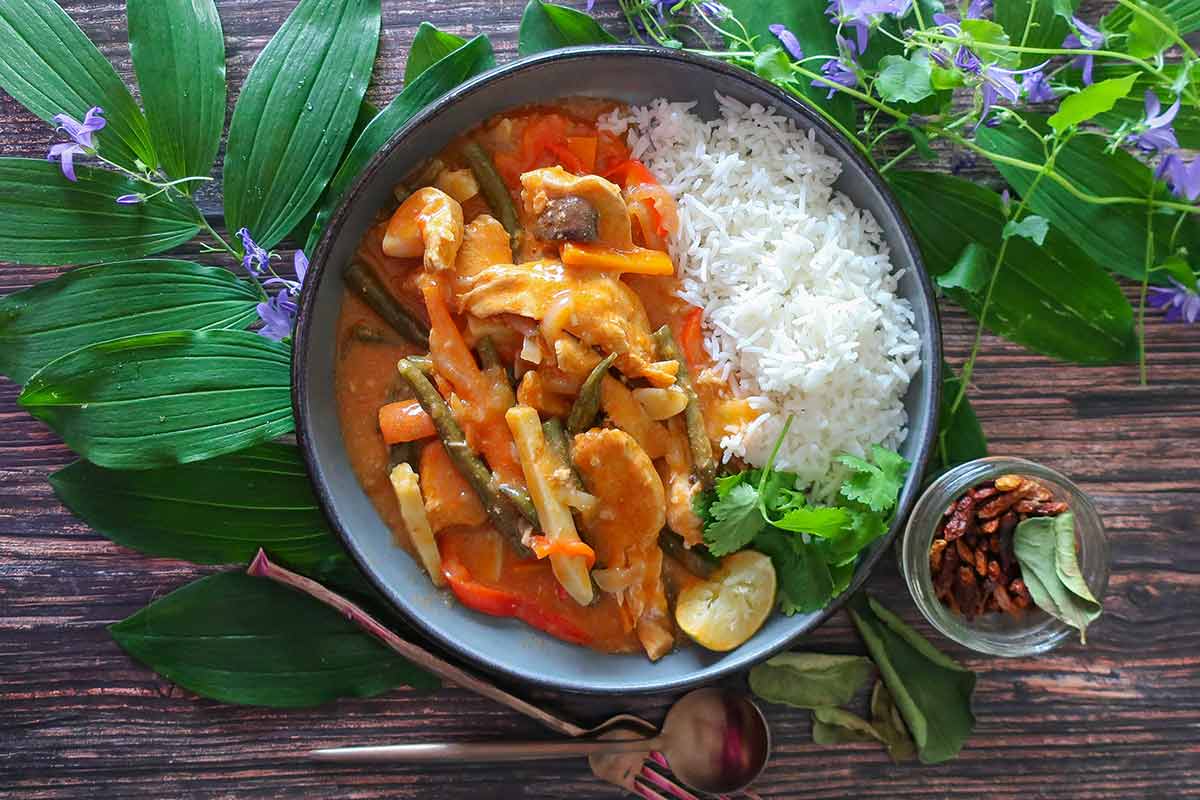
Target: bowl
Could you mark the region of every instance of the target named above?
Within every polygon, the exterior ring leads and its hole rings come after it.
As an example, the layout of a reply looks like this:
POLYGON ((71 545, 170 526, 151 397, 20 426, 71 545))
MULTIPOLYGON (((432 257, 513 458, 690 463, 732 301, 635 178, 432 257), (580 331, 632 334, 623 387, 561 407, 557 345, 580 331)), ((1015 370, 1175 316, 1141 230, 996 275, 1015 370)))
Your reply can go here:
POLYGON ((581 693, 639 693, 674 690, 711 680, 769 657, 829 618, 869 575, 913 504, 936 431, 941 359, 939 324, 932 290, 911 233, 884 182, 835 130, 795 99, 755 76, 713 60, 656 48, 617 45, 565 49, 515 61, 466 82, 417 114, 387 142, 348 191, 315 250, 300 313, 294 346, 293 393, 298 436, 321 506, 349 552, 383 597, 432 639, 481 668, 523 682, 581 693), (895 268, 904 272, 898 291, 911 302, 922 339, 922 365, 905 398, 911 430, 901 452, 915 465, 900 495, 896 524, 862 557, 848 592, 823 611, 787 617, 775 613, 753 638, 730 653, 714 653, 689 645, 653 664, 641 655, 610 655, 560 642, 515 620, 485 616, 457 605, 432 585, 416 561, 393 545, 391 534, 355 480, 343 444, 334 399, 335 327, 342 298, 341 272, 395 184, 454 137, 499 112, 525 104, 573 95, 592 96, 643 104, 657 97, 696 102, 695 112, 709 118, 717 113, 715 90, 748 104, 761 103, 791 117, 845 165, 836 188, 873 213, 883 230, 895 268))
POLYGON ((996 656, 1017 657, 1047 652, 1078 631, 1032 605, 1020 619, 1004 613, 988 613, 969 621, 943 604, 937 597, 933 586, 929 552, 936 531, 947 507, 968 489, 1004 474, 1017 474, 1034 478, 1052 492, 1053 500, 1066 502, 1074 514, 1079 559, 1082 573, 1094 596, 1102 603, 1108 580, 1109 550, 1101 519, 1088 496, 1066 477, 1057 471, 1028 460, 1010 457, 988 457, 958 465, 937 478, 920 497, 908 521, 900 554, 900 566, 915 603, 929 622, 945 636, 974 651, 996 656))

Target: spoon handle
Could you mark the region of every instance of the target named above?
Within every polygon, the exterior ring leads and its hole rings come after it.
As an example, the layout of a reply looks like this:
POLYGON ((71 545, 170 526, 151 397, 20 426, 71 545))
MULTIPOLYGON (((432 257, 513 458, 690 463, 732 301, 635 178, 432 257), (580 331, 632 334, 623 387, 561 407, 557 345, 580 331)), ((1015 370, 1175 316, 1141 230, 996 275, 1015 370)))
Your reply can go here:
POLYGON ((320 761, 346 763, 394 763, 464 762, 468 763, 526 761, 581 756, 609 755, 623 753, 646 753, 659 748, 661 743, 657 737, 653 739, 616 740, 578 740, 539 742, 488 742, 434 743, 335 748, 310 751, 311 758, 320 761))

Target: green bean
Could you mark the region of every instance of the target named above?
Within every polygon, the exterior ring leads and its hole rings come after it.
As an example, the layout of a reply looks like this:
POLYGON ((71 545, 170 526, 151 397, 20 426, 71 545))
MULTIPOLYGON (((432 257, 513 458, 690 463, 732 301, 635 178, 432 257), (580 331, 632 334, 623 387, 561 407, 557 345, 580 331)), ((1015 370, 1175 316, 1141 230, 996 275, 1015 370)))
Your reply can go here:
POLYGON ((476 343, 476 349, 479 355, 481 365, 483 369, 490 369, 501 365, 500 357, 490 336, 485 335, 476 343))
POLYGON ((427 376, 432 376, 435 372, 433 361, 430 356, 421 356, 414 355, 406 357, 421 373, 427 376))
POLYGON ((507 187, 497 171, 491 158, 484 149, 474 142, 470 142, 463 149, 463 153, 489 206, 496 217, 510 235, 515 246, 517 237, 521 230, 517 210, 507 187))
POLYGON ((675 360, 678 364, 678 372, 676 378, 676 386, 686 393, 688 400, 685 410, 685 418, 689 444, 693 458, 694 470, 703 487, 708 488, 713 482, 716 472, 716 465, 711 442, 708 437, 698 397, 695 390, 686 361, 683 357, 669 327, 665 325, 653 334, 658 347, 660 360, 675 360))
POLYGON ((539 522, 537 512, 530 495, 524 488, 506 483, 497 483, 497 490, 510 501, 529 522, 535 526, 539 526, 539 522))
POLYGON ((682 537, 670 530, 664 529, 659 536, 659 544, 664 553, 673 557, 686 569, 695 576, 702 578, 707 578, 719 567, 720 561, 703 546, 687 547, 682 537))
POLYGON ((407 463, 416 471, 419 458, 418 448, 416 442, 402 442, 389 446, 389 471, 402 463, 407 463))
POLYGON ((386 331, 363 322, 358 322, 351 327, 350 334, 350 338, 358 342, 366 344, 373 344, 392 345, 399 344, 399 341, 386 331))
POLYGON ((406 309, 387 289, 383 283, 371 269, 361 263, 353 262, 344 271, 345 284, 357 295, 402 337, 416 344, 427 347, 429 342, 429 327, 406 309))
POLYGON ((421 167, 409 176, 409 183, 416 188, 423 188, 433 184, 437 179, 440 174, 445 168, 444 162, 437 158, 433 158, 421 164, 421 167))
POLYGON ((595 419, 600 407, 602 383, 610 367, 616 359, 617 354, 613 353, 606 357, 595 366, 583 384, 567 418, 566 429, 571 434, 581 433, 590 427, 595 419))
MULTIPOLYGON (((560 420, 556 418, 551 418, 542 423, 543 436, 550 451, 562 464, 568 467, 568 480, 572 488, 581 493, 585 493, 586 489, 578 472, 574 466, 571 454, 571 444, 560 420)), ((585 526, 579 526, 579 533, 582 539, 590 545, 594 544, 585 526)))
POLYGON ((419 403, 432 420, 440 438, 455 467, 478 495, 489 518, 495 527, 508 537, 519 554, 527 558, 531 553, 521 540, 529 525, 521 517, 516 507, 500 489, 501 483, 477 454, 473 452, 448 405, 419 367, 409 359, 400 359, 397 367, 400 374, 411 386, 419 403))

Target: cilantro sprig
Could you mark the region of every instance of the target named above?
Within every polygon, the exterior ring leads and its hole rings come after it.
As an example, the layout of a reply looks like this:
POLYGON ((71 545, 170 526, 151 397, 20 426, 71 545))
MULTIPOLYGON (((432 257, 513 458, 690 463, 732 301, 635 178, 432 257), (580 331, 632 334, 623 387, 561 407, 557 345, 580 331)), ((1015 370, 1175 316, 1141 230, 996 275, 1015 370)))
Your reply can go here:
POLYGON ((786 614, 819 610, 848 586, 858 554, 886 532, 910 464, 902 456, 881 446, 873 446, 870 460, 843 454, 836 460, 849 472, 840 488, 837 505, 811 505, 805 492, 798 488, 798 475, 773 468, 792 421, 789 416, 764 469, 750 469, 718 479, 714 489, 698 497, 697 508, 704 523, 704 540, 712 555, 724 556, 748 547, 770 556, 777 572, 779 607, 786 614))

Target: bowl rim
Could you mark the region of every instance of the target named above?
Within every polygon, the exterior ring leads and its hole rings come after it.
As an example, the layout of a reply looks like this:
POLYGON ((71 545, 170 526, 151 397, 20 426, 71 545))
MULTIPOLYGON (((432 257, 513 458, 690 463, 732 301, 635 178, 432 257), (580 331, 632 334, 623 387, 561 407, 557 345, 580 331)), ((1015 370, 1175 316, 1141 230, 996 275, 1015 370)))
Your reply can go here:
POLYGON ((716 72, 770 95, 778 108, 784 107, 841 144, 848 159, 855 164, 878 193, 897 226, 905 248, 911 256, 914 275, 929 312, 931 359, 921 365, 919 391, 930 399, 925 416, 908 422, 909 437, 918 423, 924 426, 922 438, 916 442, 916 457, 900 493, 889 529, 860 562, 848 587, 806 623, 780 637, 759 654, 738 657, 736 649, 720 662, 675 677, 623 686, 596 686, 512 670, 472 645, 456 641, 406 606, 401 593, 377 575, 343 524, 309 435, 309 426, 317 425, 308 402, 309 321, 317 291, 303 292, 293 339, 292 398, 296 437, 322 514, 367 580, 392 609, 431 642, 488 673, 529 685, 574 694, 606 695, 663 693, 711 682, 776 655, 829 620, 864 585, 903 528, 922 490, 922 481, 937 435, 942 389, 942 348, 939 310, 932 284, 908 220, 884 178, 840 131, 803 102, 756 75, 715 59, 647 45, 612 44, 572 46, 520 58, 497 66, 463 82, 414 114, 381 146, 345 192, 311 255, 310 285, 316 286, 326 269, 330 251, 367 184, 373 180, 399 142, 446 109, 509 74, 552 62, 593 59, 649 58, 682 63, 688 68, 716 72))

